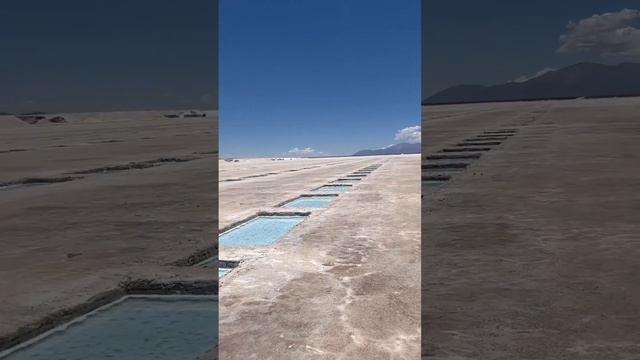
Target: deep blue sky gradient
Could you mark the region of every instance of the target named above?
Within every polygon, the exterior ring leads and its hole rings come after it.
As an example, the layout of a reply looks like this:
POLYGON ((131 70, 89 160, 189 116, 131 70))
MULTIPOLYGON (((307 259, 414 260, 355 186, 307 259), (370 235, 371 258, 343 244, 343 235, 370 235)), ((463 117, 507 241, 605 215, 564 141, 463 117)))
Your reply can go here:
POLYGON ((559 1, 555 0, 525 1, 501 0, 424 0, 422 9, 423 19, 423 98, 450 86, 461 84, 480 84, 487 85, 506 82, 524 75, 532 75, 545 68, 557 68, 581 61, 607 62, 602 59, 585 54, 573 55, 556 53, 559 43, 559 38, 565 31, 568 23, 606 12, 616 12, 626 8, 639 9, 640 2, 636 0, 573 0, 559 1))
POLYGON ((217 107, 217 0, 137 0, 133 1, 117 0, 3 0, 0 11, 0 111, 11 112, 39 111, 70 112, 154 109, 209 109, 217 107))
POLYGON ((419 125, 420 79, 420 0, 415 0, 220 0, 220 156, 246 157, 255 156, 284 156, 290 149, 310 147, 320 152, 336 155, 349 154, 365 148, 377 148, 394 143, 394 133, 401 128, 419 125))

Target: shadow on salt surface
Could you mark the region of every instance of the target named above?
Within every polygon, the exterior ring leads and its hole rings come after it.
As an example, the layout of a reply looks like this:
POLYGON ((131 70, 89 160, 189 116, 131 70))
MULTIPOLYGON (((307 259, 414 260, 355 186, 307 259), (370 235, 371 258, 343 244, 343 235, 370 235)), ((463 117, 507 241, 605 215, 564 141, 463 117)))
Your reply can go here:
POLYGON ((164 360, 187 359, 197 359, 216 346, 218 335, 218 315, 217 296, 211 295, 129 295, 89 313, 32 340, 0 354, 0 358, 8 360, 44 359, 48 360, 61 359, 67 360, 84 359, 100 360, 107 359, 132 360, 151 359, 164 360))
POLYGON ((360 184, 357 182, 341 180, 331 181, 331 185, 347 185, 360 184))
POLYGON ((239 266, 239 261, 221 260, 219 263, 218 274, 219 278, 221 278, 239 266))
POLYGON ((218 279, 222 278, 225 275, 231 271, 238 266, 238 261, 219 261, 215 256, 195 265, 209 268, 213 268, 218 267, 218 279))
POLYGON ((337 179, 339 180, 332 181, 330 185, 356 185, 362 183, 360 180, 361 179, 337 179))

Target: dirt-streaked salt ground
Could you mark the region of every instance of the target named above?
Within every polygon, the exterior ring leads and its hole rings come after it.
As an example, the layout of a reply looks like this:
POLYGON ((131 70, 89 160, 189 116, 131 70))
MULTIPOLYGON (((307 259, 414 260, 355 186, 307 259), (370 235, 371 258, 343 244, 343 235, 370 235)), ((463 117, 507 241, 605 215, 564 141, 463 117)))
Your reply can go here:
POLYGON ((450 183, 424 194, 422 214, 423 320, 423 355, 430 359, 640 359, 640 237, 640 120, 640 98, 631 98, 423 107, 423 157, 438 154, 440 150, 483 133, 505 128, 516 129, 517 133, 474 160, 465 171, 454 174, 450 183))
POLYGON ((312 210, 308 218, 271 246, 245 248, 220 246, 220 260, 242 260, 241 266, 221 279, 220 298, 220 358, 229 359, 410 359, 419 357, 420 340, 420 211, 419 154, 406 156, 354 157, 273 161, 266 159, 220 164, 220 227, 224 228, 260 212, 279 212, 292 210, 275 207, 279 204, 366 166, 378 163, 383 165, 347 193, 342 193, 326 208, 312 210))
POLYGON ((118 113, 62 114, 68 122, 60 124, 45 123, 30 125, 11 117, 0 117, 0 184, 0 243, 0 350, 11 344, 25 327, 35 328, 48 323, 45 318, 59 311, 83 304, 100 294, 114 289, 126 279, 148 279, 160 282, 193 281, 216 281, 215 269, 195 267, 179 267, 168 265, 203 249, 216 247, 217 239, 217 113, 213 112, 202 118, 164 118, 161 112, 127 112, 118 113), (66 178, 73 181, 51 183, 46 182, 66 178))

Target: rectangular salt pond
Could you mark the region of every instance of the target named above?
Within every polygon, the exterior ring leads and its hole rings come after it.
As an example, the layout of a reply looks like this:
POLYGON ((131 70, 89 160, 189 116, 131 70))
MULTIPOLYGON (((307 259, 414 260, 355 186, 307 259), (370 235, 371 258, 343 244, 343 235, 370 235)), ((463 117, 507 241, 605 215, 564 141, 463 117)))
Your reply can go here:
POLYGON ((132 295, 96 310, 82 317, 0 355, 4 360, 84 360, 88 359, 95 360, 131 360, 154 359, 160 360, 197 359, 215 346, 218 338, 218 310, 217 297, 204 295, 152 295, 148 296, 132 295))
POLYGON ((300 197, 289 202, 283 205, 283 207, 290 208, 324 208, 332 201, 336 198, 336 196, 326 195, 320 195, 316 196, 306 196, 300 197))
POLYGON ((219 243, 223 246, 264 246, 272 244, 294 227, 305 219, 305 216, 259 216, 223 233, 219 238, 219 243))
POLYGON ((344 192, 349 191, 352 187, 353 186, 345 185, 325 185, 313 191, 316 192, 344 192))

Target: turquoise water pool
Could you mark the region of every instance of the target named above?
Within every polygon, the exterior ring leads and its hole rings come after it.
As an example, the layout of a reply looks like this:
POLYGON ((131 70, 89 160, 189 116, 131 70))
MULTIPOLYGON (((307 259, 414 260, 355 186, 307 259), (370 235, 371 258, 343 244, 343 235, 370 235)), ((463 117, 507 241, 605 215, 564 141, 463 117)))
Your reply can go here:
POLYGON ((319 196, 306 196, 298 198, 294 200, 283 205, 283 207, 290 208, 324 208, 332 201, 337 197, 335 196, 317 195, 319 196))
POLYGON ((225 246, 264 246, 272 244, 294 227, 305 219, 305 216, 259 216, 234 228, 222 234, 219 238, 220 245, 225 246))
POLYGON ((352 187, 353 186, 343 185, 325 185, 313 191, 318 192, 344 192, 349 191, 352 187))
POLYGON ((229 268, 219 268, 218 271, 218 277, 221 278, 233 269, 229 268))
POLYGON ((358 184, 358 182, 346 180, 335 180, 337 181, 332 181, 331 185, 351 185, 358 184))
POLYGON ((217 298, 213 296, 172 296, 130 296, 109 306, 101 308, 71 323, 65 327, 54 330, 39 340, 2 358, 8 360, 108 360, 136 360, 155 359, 159 360, 196 359, 215 346, 218 338, 218 311, 217 298))

